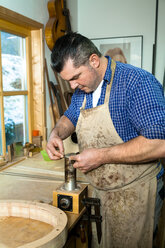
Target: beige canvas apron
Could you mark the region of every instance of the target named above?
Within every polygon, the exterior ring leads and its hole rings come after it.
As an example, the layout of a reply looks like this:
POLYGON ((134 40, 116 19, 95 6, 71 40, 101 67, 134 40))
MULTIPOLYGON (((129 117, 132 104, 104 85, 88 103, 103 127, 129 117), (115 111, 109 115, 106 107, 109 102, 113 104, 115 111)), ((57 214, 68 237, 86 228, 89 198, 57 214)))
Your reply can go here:
MULTIPOLYGON (((94 197, 101 199, 102 228, 103 233, 101 243, 99 246, 97 242, 97 238, 95 234, 96 230, 93 230, 93 247, 114 248, 151 248, 152 246, 154 213, 156 192, 156 176, 160 169, 157 167, 156 163, 150 163, 146 164, 131 165, 123 164, 104 164, 97 168, 85 174, 88 180, 94 187, 94 197)), ((111 82, 107 86, 104 104, 91 109, 85 110, 86 96, 84 100, 80 113, 76 129, 80 152, 87 148, 97 148, 108 147, 123 143, 116 130, 111 119, 109 109, 109 97, 115 71, 116 63, 112 60, 111 67, 112 73, 111 82)))

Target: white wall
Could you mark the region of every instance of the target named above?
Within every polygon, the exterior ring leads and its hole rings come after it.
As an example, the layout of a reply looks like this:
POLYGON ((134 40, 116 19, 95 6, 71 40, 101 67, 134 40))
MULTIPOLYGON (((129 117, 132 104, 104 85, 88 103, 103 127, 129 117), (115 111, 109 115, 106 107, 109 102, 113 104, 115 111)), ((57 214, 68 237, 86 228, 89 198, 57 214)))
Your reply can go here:
MULTIPOLYGON (((163 82, 163 76, 165 77, 165 42, 165 0, 159 0, 159 8, 158 25, 158 34, 157 47, 156 64, 156 72, 155 74, 158 79, 162 84, 163 82)), ((164 86, 165 88, 165 85, 164 86)))
MULTIPOLYGON (((153 47, 155 32, 155 24, 156 0, 114 0, 89 0, 78 0, 78 31, 84 35, 90 38, 96 38, 117 37, 126 36, 143 35, 143 57, 142 61, 143 67, 146 71, 152 72, 152 65, 153 47)), ((159 0, 158 21, 158 36, 157 47, 156 66, 155 75, 159 81, 163 84, 163 77, 165 69, 165 14, 165 0, 159 0)))
POLYGON ((117 1, 109 0, 102 0, 104 1, 96 0, 78 0, 78 30, 82 33, 90 38, 94 38, 117 37, 126 36, 143 35, 143 68, 151 72, 152 68, 152 47, 154 39, 155 19, 155 0, 115 0, 117 1))

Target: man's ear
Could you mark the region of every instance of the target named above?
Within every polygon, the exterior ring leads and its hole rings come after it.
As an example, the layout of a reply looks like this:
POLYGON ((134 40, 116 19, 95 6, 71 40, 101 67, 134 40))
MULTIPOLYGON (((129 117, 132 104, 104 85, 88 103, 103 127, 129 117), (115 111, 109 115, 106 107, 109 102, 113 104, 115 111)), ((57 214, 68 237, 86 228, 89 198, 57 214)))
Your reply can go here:
POLYGON ((97 68, 100 66, 100 59, 98 55, 96 54, 92 54, 89 59, 89 63, 92 67, 96 69, 97 68))

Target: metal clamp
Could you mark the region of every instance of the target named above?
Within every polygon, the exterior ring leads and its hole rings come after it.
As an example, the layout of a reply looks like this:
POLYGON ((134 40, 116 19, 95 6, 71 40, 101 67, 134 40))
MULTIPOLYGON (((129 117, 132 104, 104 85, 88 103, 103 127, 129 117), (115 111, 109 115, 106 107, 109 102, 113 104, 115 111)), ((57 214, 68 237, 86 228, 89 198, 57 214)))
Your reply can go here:
MULTIPOLYGON (((86 208, 86 212, 83 216, 82 219, 88 221, 88 231, 91 230, 91 222, 96 222, 96 226, 97 232, 98 243, 100 244, 102 235, 102 231, 101 227, 102 217, 100 214, 100 199, 96 198, 87 197, 87 198, 82 199, 82 202, 86 208), (94 207, 95 214, 91 214, 91 208, 94 207)), ((91 240, 91 239, 89 236, 89 244, 91 240)))

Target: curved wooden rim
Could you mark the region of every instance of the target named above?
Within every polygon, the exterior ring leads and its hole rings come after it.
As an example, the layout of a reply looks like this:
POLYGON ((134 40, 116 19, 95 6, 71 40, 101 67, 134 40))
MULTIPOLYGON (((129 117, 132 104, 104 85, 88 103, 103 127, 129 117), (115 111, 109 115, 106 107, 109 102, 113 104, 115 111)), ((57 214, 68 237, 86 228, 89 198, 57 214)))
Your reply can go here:
POLYGON ((57 208, 44 203, 40 203, 36 202, 19 200, 0 200, 0 217, 9 216, 18 217, 29 218, 41 221, 51 225, 55 228, 49 233, 42 238, 19 247, 20 248, 33 248, 42 246, 43 247, 48 247, 48 243, 49 244, 51 248, 54 243, 55 247, 59 248, 63 247, 66 241, 67 237, 67 217, 65 213, 61 210, 57 208))

